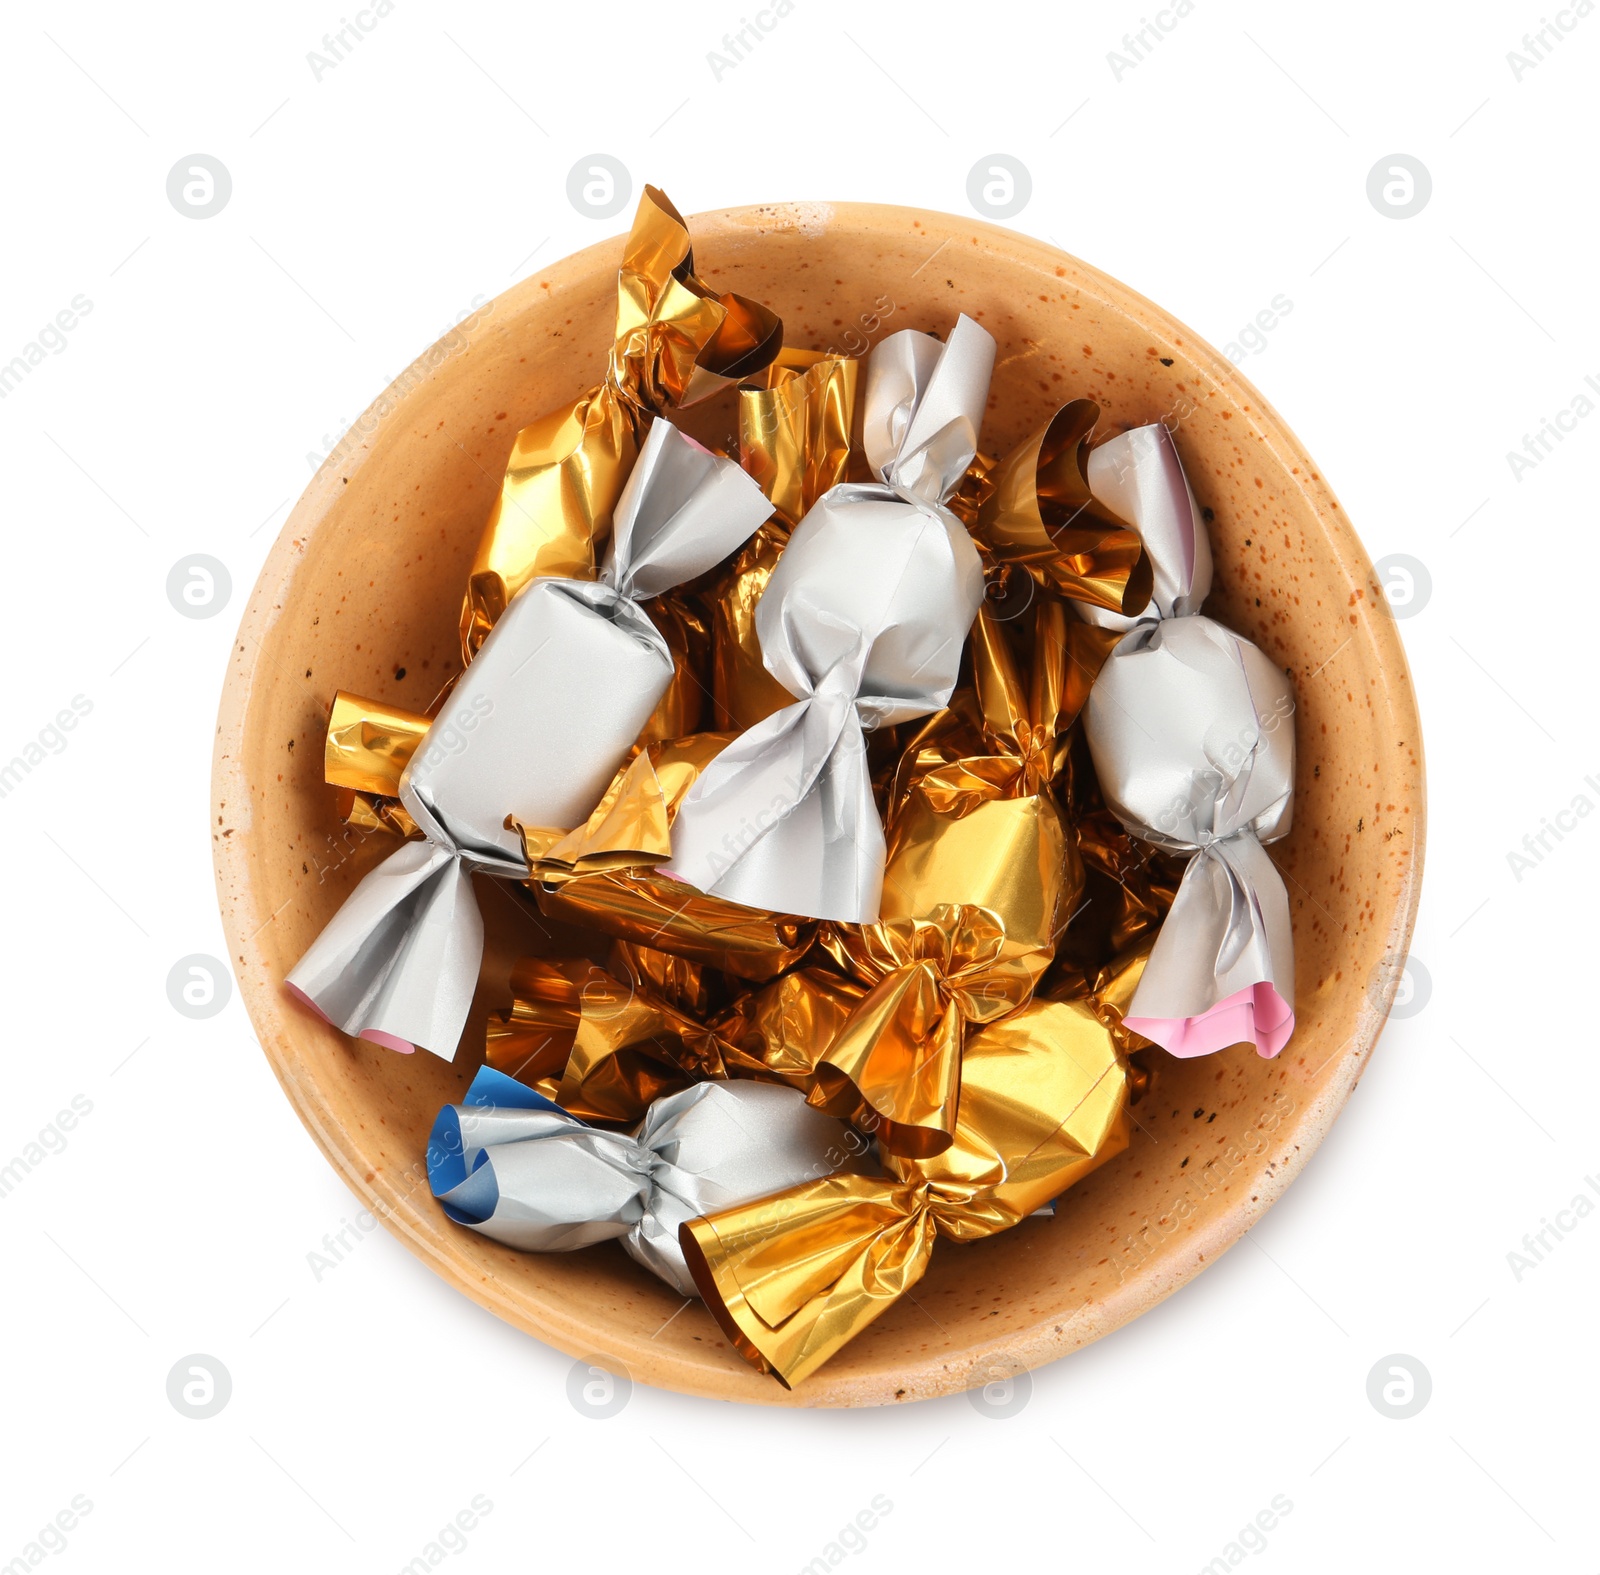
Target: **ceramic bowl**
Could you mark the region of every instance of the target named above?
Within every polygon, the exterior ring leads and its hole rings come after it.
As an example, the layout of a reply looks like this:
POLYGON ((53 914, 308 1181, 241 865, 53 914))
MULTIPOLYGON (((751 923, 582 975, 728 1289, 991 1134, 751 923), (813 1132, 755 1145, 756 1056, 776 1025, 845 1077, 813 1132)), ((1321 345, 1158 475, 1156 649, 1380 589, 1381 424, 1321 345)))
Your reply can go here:
MULTIPOLYGON (((1136 292, 1048 245, 966 218, 871 204, 779 204, 700 215, 689 220, 702 276, 775 307, 793 344, 858 352, 898 328, 946 329, 959 310, 979 319, 1000 344, 983 446, 1002 453, 1070 396, 1098 399, 1105 430, 1166 419, 1212 529, 1217 583, 1206 611, 1255 640, 1296 681, 1298 776, 1294 832, 1271 850, 1290 891, 1295 936, 1297 1032, 1276 1061, 1239 1049, 1187 1062, 1156 1054, 1154 1091, 1138 1107, 1132 1148, 1063 1197, 1057 1212, 975 1245, 940 1242, 926 1279, 793 1394, 742 1362, 699 1302, 689 1306, 611 1245, 565 1255, 521 1255, 449 1222, 431 1198, 420 1161, 435 1112, 464 1091, 474 1067, 347 1040, 287 997, 283 977, 358 880, 393 844, 344 834, 321 774, 325 708, 339 686, 421 711, 457 663, 457 615, 466 572, 517 428, 598 381, 610 335, 619 239, 606 240, 522 282, 485 306, 390 387, 315 477, 275 543, 242 621, 221 703, 214 769, 215 870, 232 962, 262 1048, 301 1119, 355 1195, 440 1276, 510 1323, 569 1353, 623 1364, 634 1380, 699 1395, 767 1404, 848 1406, 918 1400, 986 1382, 995 1371, 1036 1366, 1083 1346, 1149 1309, 1222 1255, 1285 1192, 1339 1113, 1371 1054, 1398 980, 1418 900, 1424 829, 1423 760, 1418 716, 1401 644, 1366 554, 1325 479, 1286 425, 1226 359, 1136 292)), ((484 895, 490 935, 479 1014, 525 937, 511 899, 484 895)))

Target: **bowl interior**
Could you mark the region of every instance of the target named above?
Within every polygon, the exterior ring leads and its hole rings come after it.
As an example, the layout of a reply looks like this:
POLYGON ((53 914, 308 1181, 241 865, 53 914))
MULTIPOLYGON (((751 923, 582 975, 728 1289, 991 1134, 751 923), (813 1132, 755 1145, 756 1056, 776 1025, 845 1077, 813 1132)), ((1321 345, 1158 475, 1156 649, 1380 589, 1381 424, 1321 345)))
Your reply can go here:
MULTIPOLYGON (((909 209, 812 203, 731 210, 690 220, 701 274, 779 310, 790 344, 857 353, 903 326, 945 331, 959 310, 979 319, 1000 343, 983 446, 1002 453, 1069 397, 1090 395, 1103 406, 1102 431, 1166 419, 1210 523, 1217 571, 1209 612, 1256 641, 1293 678, 1298 692, 1295 830, 1271 850, 1290 891, 1296 943, 1298 1030, 1278 1061, 1237 1050, 1185 1063, 1157 1052, 1152 1093, 1138 1105, 1132 1148, 1063 1197, 1056 1213, 979 1244, 940 1243, 926 1280, 792 1395, 745 1366, 698 1303, 682 1311, 679 1297, 611 1246, 565 1255, 520 1255, 448 1222, 430 1196, 421 1159, 436 1110, 463 1092, 475 1067, 349 1041, 288 1000, 281 980, 349 890, 394 844, 344 831, 321 771, 325 708, 337 687, 422 710, 457 664, 456 622, 468 565, 517 428, 598 381, 609 341, 619 241, 608 240, 513 287, 407 370, 317 474, 279 537, 243 620, 221 706, 212 821, 220 901, 243 996, 268 1057, 301 1118, 360 1199, 441 1275, 500 1316, 568 1352, 623 1363, 635 1379, 688 1392, 766 1403, 849 1405, 928 1397, 985 1381, 998 1366, 1036 1365, 1097 1338, 1151 1306, 1224 1252, 1280 1195, 1324 1134, 1357 1080, 1387 1012, 1416 906, 1423 831, 1422 741, 1407 668, 1369 562, 1328 487, 1283 423, 1226 360, 1137 294, 1054 248, 971 220, 909 209)), ((510 958, 540 937, 505 892, 483 885, 489 939, 478 1013, 494 1000, 510 958)), ((701 435, 731 440, 731 403, 697 414, 701 435)))

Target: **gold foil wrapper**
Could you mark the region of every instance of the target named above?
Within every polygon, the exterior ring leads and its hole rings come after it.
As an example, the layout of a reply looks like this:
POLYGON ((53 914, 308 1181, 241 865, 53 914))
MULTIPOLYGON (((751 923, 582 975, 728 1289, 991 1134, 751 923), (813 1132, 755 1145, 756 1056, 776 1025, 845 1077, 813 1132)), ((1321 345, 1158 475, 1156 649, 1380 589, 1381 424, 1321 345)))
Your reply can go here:
POLYGON ((1012 948, 1032 954, 1037 978, 1080 902, 1083 870, 1052 785, 1068 759, 1064 736, 1086 699, 1095 671, 1117 636, 1069 616, 1060 599, 1041 591, 1028 619, 1014 622, 1028 644, 1026 678, 1012 638, 1013 624, 982 608, 969 640, 972 681, 912 739, 901 758, 888 814, 888 855, 881 912, 886 919, 927 914, 940 904, 980 904, 1000 917, 1012 948))
POLYGON ((801 967, 739 996, 711 1025, 723 1043, 726 1064, 735 1072, 781 1081, 809 1094, 815 1085, 818 1062, 823 1051, 839 1038, 867 993, 867 986, 819 967, 801 967))
POLYGON ((819 1039, 809 1103, 837 1117, 853 1121, 874 1133, 885 1152, 922 1157, 940 1153, 953 1142, 963 1046, 971 1025, 989 1022, 1018 1009, 1030 996, 1040 970, 1010 944, 1003 923, 988 908, 940 906, 920 918, 883 921, 871 926, 826 926, 821 935, 823 948, 868 989, 832 1038, 819 1039))
POLYGON ((888 1176, 830 1175, 684 1225, 680 1236, 698 1290, 738 1350, 789 1388, 807 1377, 923 1277, 938 1235, 965 1242, 1012 1227, 1127 1146, 1127 1066, 1088 1002, 1037 1002, 976 1032, 967 1045, 961 1073, 960 1111, 953 1142, 941 1155, 922 1159, 888 1158, 888 1176))
POLYGON ((815 921, 765 912, 704 895, 679 881, 644 870, 622 869, 577 876, 557 885, 534 884, 537 905, 549 918, 599 931, 602 935, 664 950, 751 982, 771 979, 797 963, 812 946, 818 927, 815 921))
POLYGON ((690 239, 683 219, 662 192, 645 187, 619 269, 615 331, 605 382, 571 404, 542 416, 518 432, 470 572, 461 621, 463 659, 469 661, 510 601, 528 582, 538 577, 594 578, 611 524, 612 513, 636 456, 645 424, 655 414, 698 401, 767 366, 781 347, 781 322, 765 308, 734 294, 717 295, 694 274, 690 239))
POLYGON ((643 602, 644 611, 664 637, 673 657, 674 673, 665 693, 640 731, 639 746, 674 741, 699 732, 710 719, 711 703, 710 670, 711 640, 710 621, 691 596, 680 590, 643 602))
POLYGON ((1136 530, 1095 499, 1087 480, 1086 460, 1099 411, 1093 400, 1079 399, 1062 406, 1040 431, 1030 436, 1002 460, 989 479, 993 489, 980 505, 971 531, 980 547, 993 562, 1021 565, 1043 585, 1068 598, 1121 613, 1137 614, 1149 603, 1153 574, 1136 530))
POLYGON ((324 754, 325 780, 331 785, 378 797, 396 797, 405 767, 431 725, 432 719, 341 690, 335 694, 327 729, 324 754))
POLYGON ((641 1119, 653 1099, 709 1077, 725 1077, 719 1042, 695 1015, 673 1004, 638 952, 613 949, 613 972, 588 960, 525 958, 514 967, 511 977, 512 1007, 491 1015, 484 1056, 488 1065, 525 1082, 583 1120, 629 1124, 641 1119))
POLYGON ((519 827, 533 882, 551 884, 598 872, 649 867, 670 857, 670 822, 677 805, 707 763, 727 744, 729 734, 702 733, 650 745, 619 770, 586 823, 573 830, 519 827))
POLYGON ((740 463, 762 488, 784 525, 793 527, 823 493, 844 480, 849 462, 859 364, 855 359, 786 347, 767 370, 742 385, 739 392, 740 463))
POLYGON ((419 833, 415 822, 398 799, 399 783, 406 766, 430 726, 433 718, 340 690, 335 695, 325 736, 324 779, 337 789, 336 812, 345 825, 360 833, 385 832, 407 839, 419 833))
POLYGON ((1085 873, 1083 898, 1073 922, 1059 944, 1055 972, 1078 980, 1080 988, 1090 988, 1099 970, 1141 941, 1152 942, 1175 897, 1184 867, 1183 861, 1130 837, 1114 814, 1099 804, 1094 793, 1092 806, 1084 806, 1073 819, 1073 833, 1085 873))
POLYGON ((766 670, 755 623, 755 610, 788 539, 789 528, 775 519, 760 527, 735 558, 719 588, 713 612, 712 681, 716 727, 736 735, 795 701, 795 697, 766 670))

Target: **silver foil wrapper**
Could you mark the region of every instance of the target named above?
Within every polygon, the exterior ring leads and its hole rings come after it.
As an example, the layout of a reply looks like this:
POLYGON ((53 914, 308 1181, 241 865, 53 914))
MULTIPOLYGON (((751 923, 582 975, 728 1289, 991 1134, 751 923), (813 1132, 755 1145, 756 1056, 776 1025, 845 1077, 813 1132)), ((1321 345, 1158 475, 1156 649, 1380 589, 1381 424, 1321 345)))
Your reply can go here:
POLYGON ((1263 846, 1291 829, 1294 772, 1293 691, 1289 681, 1254 645, 1202 615, 1144 625, 1126 637, 1103 666, 1084 713, 1084 724, 1103 797, 1131 834, 1173 852, 1192 855, 1125 1018, 1127 1026, 1180 1055, 1201 1054, 1249 1039, 1267 1056, 1280 1051, 1293 1027, 1293 947, 1288 900, 1281 877, 1263 846))
POLYGON ((1152 566, 1153 586, 1150 602, 1138 616, 1128 616, 1082 602, 1074 605, 1085 619, 1104 628, 1128 630, 1138 623, 1198 613, 1212 585, 1212 561, 1208 533, 1167 426, 1155 422, 1118 435, 1092 449, 1087 459, 1087 479, 1095 498, 1137 528, 1152 566))
POLYGON ((839 1170, 848 1153, 843 1125, 809 1106, 801 1092, 781 1085, 746 1081, 700 1083, 655 1101, 633 1134, 591 1127, 509 1078, 485 1068, 477 1076, 463 1104, 444 1107, 434 1127, 427 1155, 432 1188, 452 1219, 514 1249, 543 1252, 566 1251, 617 1238, 626 1252, 685 1296, 698 1296, 679 1245, 679 1226, 694 1219, 839 1170))
POLYGON ((1149 609, 1136 620, 1086 607, 1079 610, 1102 626, 1129 630, 1099 673, 1083 715, 1084 727, 1104 799, 1132 835, 1191 858, 1129 1008, 1126 1025, 1180 1056, 1200 1055, 1246 1040, 1268 1057, 1280 1051, 1293 1030, 1293 938, 1285 883, 1264 846, 1291 830, 1294 775, 1294 693, 1288 678, 1252 643, 1197 612, 1211 586, 1212 560, 1205 526, 1166 427, 1156 424, 1123 434, 1090 452, 1087 474, 1096 496, 1137 526, 1152 560, 1155 588, 1149 609))
POLYGON ((965 528, 943 505, 975 454, 996 349, 993 338, 963 315, 945 342, 909 329, 884 340, 867 362, 862 443, 879 482, 841 485, 824 494, 796 527, 755 613, 764 665, 797 700, 739 736, 708 765, 684 800, 673 823, 671 873, 705 892, 753 907, 839 922, 876 922, 883 879, 886 841, 870 787, 865 731, 926 715, 946 704, 957 680, 962 650, 982 596, 982 565, 965 528))
POLYGON ((470 883, 473 870, 516 879, 527 874, 520 836, 507 817, 530 827, 569 829, 582 823, 597 803, 672 679, 674 663, 667 643, 638 603, 710 569, 744 542, 771 512, 753 479, 659 419, 653 424, 615 511, 608 557, 597 580, 535 579, 514 598, 459 681, 401 777, 399 796, 427 840, 408 843, 363 879, 287 978, 292 991, 344 1031, 403 1051, 419 1046, 452 1058, 466 1021, 482 957, 482 924, 470 883))

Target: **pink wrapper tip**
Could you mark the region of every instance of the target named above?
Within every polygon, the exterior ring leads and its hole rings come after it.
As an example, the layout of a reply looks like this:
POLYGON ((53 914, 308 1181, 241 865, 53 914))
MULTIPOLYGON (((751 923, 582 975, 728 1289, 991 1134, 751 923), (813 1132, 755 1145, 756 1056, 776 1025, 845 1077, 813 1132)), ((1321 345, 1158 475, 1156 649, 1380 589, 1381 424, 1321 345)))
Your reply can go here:
POLYGON ((332 1021, 316 1002, 304 991, 292 982, 285 980, 285 988, 290 995, 310 1010, 322 1020, 333 1026, 332 1021))
POLYGON ((1291 1038, 1295 1023, 1294 1010, 1270 983, 1263 982, 1236 992, 1200 1016, 1182 1019, 1125 1016, 1125 1027, 1148 1038, 1181 1059, 1205 1055, 1238 1043, 1253 1043, 1262 1058, 1276 1057, 1291 1038))
MULTIPOLYGON (((356 1037, 368 1040, 397 1053, 413 1054, 416 1047, 412 1043, 381 1030, 365 1029, 356 1037)), ((290 995, 331 1026, 339 1027, 307 993, 292 982, 285 980, 285 987, 290 995)))
POLYGON ((359 1033, 358 1038, 372 1042, 397 1053, 410 1055, 415 1052, 415 1045, 410 1042, 396 1036, 377 1029, 364 1029, 359 1033))

